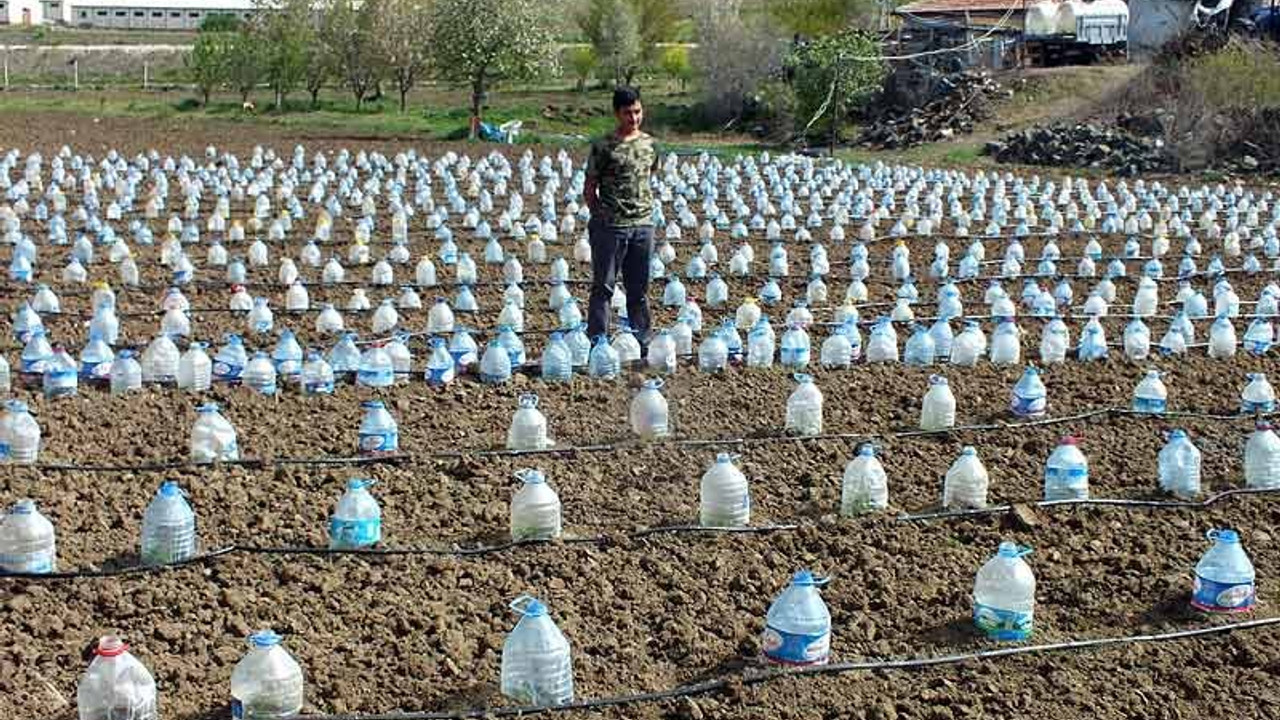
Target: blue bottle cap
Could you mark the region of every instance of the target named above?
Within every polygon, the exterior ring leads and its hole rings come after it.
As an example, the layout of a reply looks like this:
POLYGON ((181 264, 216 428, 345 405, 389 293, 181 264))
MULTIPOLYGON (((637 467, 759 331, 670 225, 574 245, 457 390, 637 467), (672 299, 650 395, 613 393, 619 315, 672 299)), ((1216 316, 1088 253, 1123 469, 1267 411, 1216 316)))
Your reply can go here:
POLYGON ((1238 533, 1234 530, 1230 529, 1222 529, 1209 531, 1207 535, 1209 539, 1219 542, 1237 544, 1240 542, 1238 533))
POLYGON ((180 497, 183 493, 177 482, 173 481, 164 481, 159 489, 157 494, 164 497, 180 497))
POLYGON ((269 629, 264 629, 256 632, 249 636, 249 641, 254 647, 261 648, 265 648, 279 645, 282 640, 281 636, 269 629))
POLYGON ((384 403, 379 400, 369 400, 361 402, 361 406, 366 409, 372 410, 373 409, 384 409, 384 403))
POLYGON ((353 478, 348 480, 347 487, 348 491, 357 491, 364 490, 375 483, 375 480, 353 478))
POLYGON ((12 507, 9 514, 25 515, 34 514, 36 511, 36 506, 34 501, 30 499, 20 499, 12 507))
POLYGON ((203 413, 211 413, 219 411, 219 404, 211 402, 202 405, 197 408, 197 411, 203 413))

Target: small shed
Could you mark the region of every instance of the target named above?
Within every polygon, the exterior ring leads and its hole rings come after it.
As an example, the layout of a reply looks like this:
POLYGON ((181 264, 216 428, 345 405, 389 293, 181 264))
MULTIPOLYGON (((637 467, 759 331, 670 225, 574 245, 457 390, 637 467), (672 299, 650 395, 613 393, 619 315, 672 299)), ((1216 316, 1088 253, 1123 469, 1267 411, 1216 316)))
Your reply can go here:
POLYGON ((898 19, 900 36, 899 51, 912 51, 948 48, 964 48, 955 55, 955 63, 961 67, 976 67, 998 69, 1010 67, 1017 63, 1017 50, 1026 18, 1027 4, 1024 0, 917 0, 894 9, 894 14, 898 19))

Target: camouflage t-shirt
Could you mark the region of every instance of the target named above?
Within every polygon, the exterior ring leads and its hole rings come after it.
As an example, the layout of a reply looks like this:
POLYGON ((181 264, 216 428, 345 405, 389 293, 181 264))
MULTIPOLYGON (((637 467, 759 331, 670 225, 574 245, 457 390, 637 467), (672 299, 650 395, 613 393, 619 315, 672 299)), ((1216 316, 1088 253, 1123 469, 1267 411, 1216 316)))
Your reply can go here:
POLYGON ((656 169, 658 156, 653 137, 643 133, 630 140, 622 141, 611 133, 592 143, 586 171, 587 176, 597 179, 601 207, 606 223, 620 227, 651 226, 654 202, 649 175, 656 169))

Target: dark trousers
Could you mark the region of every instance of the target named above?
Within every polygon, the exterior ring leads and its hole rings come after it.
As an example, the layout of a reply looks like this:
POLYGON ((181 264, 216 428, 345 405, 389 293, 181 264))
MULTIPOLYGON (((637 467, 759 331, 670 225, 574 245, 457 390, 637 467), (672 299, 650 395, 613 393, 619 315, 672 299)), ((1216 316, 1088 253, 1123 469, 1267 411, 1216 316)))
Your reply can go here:
POLYGON ((652 226, 627 227, 614 227, 599 221, 592 221, 588 227, 592 258, 593 277, 588 310, 588 335, 592 338, 609 333, 612 297, 617 276, 621 272, 626 297, 628 321, 642 347, 648 344, 650 328, 650 314, 647 297, 651 258, 653 250, 654 230, 652 226))

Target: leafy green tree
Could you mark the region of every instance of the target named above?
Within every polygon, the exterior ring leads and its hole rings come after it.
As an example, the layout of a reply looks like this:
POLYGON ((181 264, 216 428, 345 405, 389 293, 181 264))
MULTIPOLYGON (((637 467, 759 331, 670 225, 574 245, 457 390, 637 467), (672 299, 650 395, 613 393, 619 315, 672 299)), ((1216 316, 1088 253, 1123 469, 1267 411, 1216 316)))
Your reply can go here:
POLYGON ((676 0, 630 0, 638 25, 641 49, 641 63, 648 67, 656 67, 665 53, 661 44, 676 41, 681 21, 687 13, 681 12, 681 3, 676 0))
POLYGON ((640 25, 632 4, 632 0, 591 0, 580 20, 581 27, 593 48, 601 70, 606 71, 615 84, 630 83, 642 60, 640 25))
POLYGON ((436 72, 446 80, 468 86, 471 91, 471 117, 470 138, 476 138, 486 92, 496 82, 533 79, 555 66, 556 57, 551 18, 539 0, 437 0, 429 43, 436 72))
POLYGON ((805 131, 824 119, 832 145, 836 142, 840 125, 853 107, 864 101, 880 88, 887 70, 882 59, 878 41, 864 30, 848 29, 837 34, 821 37, 794 47, 784 62, 793 73, 793 85, 798 102, 801 121, 808 117, 805 131))
POLYGON ((235 32, 240 30, 242 24, 240 18, 230 13, 214 13, 205 16, 202 20, 199 29, 200 33, 211 32, 235 32))
POLYGON ((235 33, 216 31, 199 33, 191 50, 184 58, 184 62, 202 98, 202 104, 207 107, 213 91, 227 82, 231 53, 234 47, 235 33))
POLYGON ((357 0, 328 0, 321 12, 318 36, 330 60, 329 66, 354 97, 357 111, 362 109, 364 102, 374 94, 385 68, 376 37, 377 3, 357 0))
POLYGON ((252 33, 242 30, 241 32, 228 34, 230 39, 230 48, 227 56, 226 71, 227 82, 239 93, 242 103, 248 103, 252 93, 264 76, 266 50, 252 33))
POLYGON ((833 35, 855 26, 870 27, 877 14, 877 0, 771 0, 768 5, 769 13, 779 25, 795 33, 811 37, 833 35))
POLYGON ((687 90, 688 81, 694 76, 688 48, 678 46, 667 48, 663 53, 660 64, 663 71, 668 77, 679 83, 682 92, 687 90))
POLYGON ((287 95, 301 84, 307 75, 308 47, 316 43, 315 27, 312 20, 310 0, 255 0, 257 11, 249 26, 250 35, 258 47, 262 79, 272 87, 276 111, 282 110, 287 95))
POLYGON ((564 64, 576 83, 576 89, 580 92, 585 92, 586 84, 596 71, 599 65, 594 49, 589 46, 575 46, 567 49, 564 54, 564 64))

